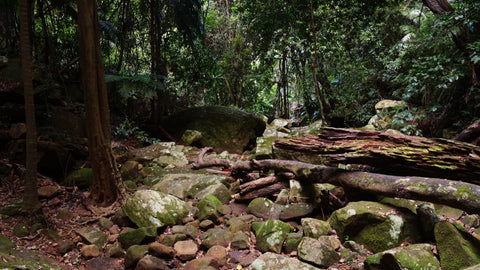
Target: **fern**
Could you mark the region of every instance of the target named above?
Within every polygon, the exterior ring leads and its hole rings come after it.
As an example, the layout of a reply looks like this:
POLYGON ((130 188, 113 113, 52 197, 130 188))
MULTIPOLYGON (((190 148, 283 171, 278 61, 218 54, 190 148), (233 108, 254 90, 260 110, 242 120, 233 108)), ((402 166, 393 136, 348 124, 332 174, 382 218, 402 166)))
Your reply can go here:
POLYGON ((106 74, 105 77, 107 83, 116 83, 120 85, 118 90, 121 97, 125 99, 142 97, 149 98, 153 98, 158 91, 165 91, 167 86, 163 82, 163 76, 156 76, 146 73, 133 73, 131 74, 126 73, 118 75, 112 74, 106 74))

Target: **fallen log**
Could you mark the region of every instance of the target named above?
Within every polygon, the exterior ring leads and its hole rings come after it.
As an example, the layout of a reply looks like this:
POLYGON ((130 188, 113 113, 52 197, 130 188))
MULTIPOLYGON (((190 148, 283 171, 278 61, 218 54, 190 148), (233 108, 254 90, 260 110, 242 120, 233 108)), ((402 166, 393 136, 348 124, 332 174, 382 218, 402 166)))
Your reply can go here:
POLYGON ((322 129, 322 133, 317 136, 307 135, 303 137, 295 137, 277 140, 274 145, 277 150, 295 153, 300 162, 303 156, 314 155, 321 157, 326 165, 347 164, 363 164, 379 169, 383 173, 398 175, 414 175, 438 178, 446 178, 480 184, 480 147, 467 143, 438 138, 429 138, 391 134, 375 131, 366 131, 328 127, 322 129))
MULTIPOLYGON (((220 160, 204 161, 192 165, 194 169, 207 168, 207 167, 218 166, 228 167, 231 171, 232 176, 241 176, 253 171, 266 171, 273 170, 277 173, 284 172, 288 172, 292 173, 295 179, 305 184, 314 183, 328 183, 345 188, 347 190, 355 190, 384 196, 419 200, 442 204, 461 209, 472 214, 480 214, 480 186, 459 181, 451 181, 446 179, 418 177, 406 177, 355 171, 348 171, 341 169, 295 161, 283 160, 274 160, 270 159, 233 162, 226 160, 220 160)), ((248 197, 253 199, 256 194, 248 197)))

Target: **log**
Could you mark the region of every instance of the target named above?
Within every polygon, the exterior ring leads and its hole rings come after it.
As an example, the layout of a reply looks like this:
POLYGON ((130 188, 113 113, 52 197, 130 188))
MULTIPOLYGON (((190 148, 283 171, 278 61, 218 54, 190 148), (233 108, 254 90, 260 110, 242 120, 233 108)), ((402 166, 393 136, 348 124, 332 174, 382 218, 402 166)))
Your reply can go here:
MULTIPOLYGON (((341 169, 295 161, 265 159, 267 160, 257 160, 233 162, 223 162, 231 169, 232 174, 245 175, 249 172, 257 170, 262 171, 288 172, 293 173, 295 179, 306 184, 315 183, 328 183, 348 189, 372 193, 372 194, 393 197, 418 200, 442 204, 461 209, 472 214, 480 214, 480 186, 459 181, 451 181, 446 179, 418 177, 414 176, 410 177, 397 176, 355 171, 349 171, 341 169)), ((192 168, 197 169, 214 166, 218 166, 221 162, 216 161, 206 161, 194 164, 192 168)), ((247 197, 253 198, 259 194, 252 194, 247 197)))
POLYGON ((480 145, 480 119, 472 124, 452 139, 463 142, 467 142, 478 146, 480 145))
POLYGON ((288 152, 297 152, 307 155, 315 155, 324 158, 327 165, 348 164, 359 164, 368 165, 378 169, 383 173, 398 175, 412 175, 437 178, 446 178, 454 180, 460 180, 480 185, 480 147, 467 143, 439 138, 427 138, 415 136, 398 135, 375 131, 366 131, 328 127, 323 129, 321 134, 317 136, 309 135, 278 140, 274 144, 275 148, 288 152))

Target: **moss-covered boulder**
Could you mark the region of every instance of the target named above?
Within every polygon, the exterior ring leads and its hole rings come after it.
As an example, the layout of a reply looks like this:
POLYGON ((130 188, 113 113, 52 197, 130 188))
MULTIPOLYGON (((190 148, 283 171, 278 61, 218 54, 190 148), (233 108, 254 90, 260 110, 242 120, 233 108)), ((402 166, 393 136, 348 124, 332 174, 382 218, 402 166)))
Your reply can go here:
POLYGON ((286 270, 315 270, 320 269, 292 257, 288 257, 270 252, 266 252, 268 253, 263 254, 256 259, 251 264, 248 269, 251 270, 279 269, 286 270))
POLYGON ((133 245, 127 249, 125 259, 125 265, 127 268, 134 267, 137 263, 140 259, 141 260, 148 251, 148 246, 146 245, 133 245))
POLYGON ((441 221, 436 224, 434 230, 437 247, 440 257, 441 266, 443 270, 448 270, 461 269, 478 264, 480 264, 480 241, 471 235, 463 228, 448 222, 449 221, 441 221))
POLYGON ((241 153, 258 137, 262 135, 266 125, 264 121, 257 115, 232 108, 219 106, 206 106, 204 107, 197 107, 184 110, 177 113, 172 116, 163 123, 163 127, 175 138, 180 139, 186 130, 195 130, 201 132, 202 136, 195 144, 200 147, 212 146, 218 153, 225 150, 235 153, 241 153))
POLYGON ((93 181, 93 172, 91 168, 82 168, 72 172, 71 174, 67 176, 63 183, 67 186, 76 186, 81 189, 90 187, 93 181))
POLYGON ((233 238, 233 234, 229 231, 221 228, 211 228, 201 235, 200 236, 200 240, 202 241, 201 245, 207 249, 217 245, 225 247, 228 247, 233 238))
POLYGON ((282 220, 289 220, 309 215, 312 212, 314 208, 312 204, 308 203, 292 203, 294 204, 289 204, 284 206, 281 211, 280 214, 279 218, 282 220))
POLYGON ((126 249, 129 247, 133 245, 138 245, 144 243, 144 242, 154 240, 157 235, 157 232, 156 227, 145 227, 141 228, 129 230, 128 230, 119 234, 118 240, 122 245, 122 247, 126 249))
POLYGON ((0 235, 0 256, 3 252, 3 254, 8 254, 13 250, 14 246, 13 242, 8 238, 6 236, 0 235))
POLYGON ((198 219, 200 220, 209 219, 215 221, 222 215, 223 211, 223 204, 213 195, 207 195, 207 196, 200 200, 198 204, 197 205, 198 211, 198 219))
POLYGON ((429 244, 415 244, 407 246, 391 249, 368 257, 365 261, 365 269, 370 270, 395 269, 432 269, 430 270, 441 269, 438 261, 432 251, 433 246, 429 244))
POLYGON ((270 200, 266 198, 263 198, 259 197, 261 198, 256 198, 250 202, 247 208, 247 213, 249 213, 257 217, 265 219, 278 219, 282 210, 283 210, 284 206, 282 205, 276 204, 274 203, 270 200))
POLYGON ((406 241, 410 243, 417 243, 423 241, 419 223, 415 215, 409 212, 403 211, 394 207, 375 202, 366 201, 350 202, 346 207, 334 211, 328 221, 334 230, 335 229, 341 241, 344 241, 348 239, 364 245, 369 250, 373 252, 379 252, 396 247, 406 241))
POLYGON ((262 252, 273 252, 280 253, 282 249, 284 242, 288 235, 294 228, 287 223, 283 222, 279 220, 270 220, 261 223, 253 222, 252 227, 255 232, 256 240, 257 240, 256 245, 258 249, 262 252))
POLYGON ((153 190, 137 190, 134 194, 128 197, 122 209, 133 223, 140 227, 161 227, 167 225, 171 225, 180 224, 183 218, 187 217, 188 214, 191 207, 185 202, 171 195, 153 190))
POLYGON ((306 237, 317 238, 321 236, 328 235, 332 234, 333 232, 332 228, 328 222, 312 218, 302 218, 301 221, 302 227, 304 232, 303 232, 306 237))
MULTIPOLYGON (((189 173, 175 172, 173 173, 167 173, 159 177, 159 182, 153 185, 152 189, 156 190, 173 195, 181 199, 189 198, 193 198, 198 193, 208 187, 212 185, 228 183, 229 179, 226 177, 209 174, 189 173)), ((225 190, 218 192, 224 197, 228 197, 224 194, 225 190)))
POLYGON ((220 183, 216 183, 208 186, 202 190, 195 194, 194 198, 199 199, 201 199, 209 195, 212 195, 216 197, 221 203, 226 204, 230 201, 231 197, 231 194, 229 190, 224 184, 220 183))

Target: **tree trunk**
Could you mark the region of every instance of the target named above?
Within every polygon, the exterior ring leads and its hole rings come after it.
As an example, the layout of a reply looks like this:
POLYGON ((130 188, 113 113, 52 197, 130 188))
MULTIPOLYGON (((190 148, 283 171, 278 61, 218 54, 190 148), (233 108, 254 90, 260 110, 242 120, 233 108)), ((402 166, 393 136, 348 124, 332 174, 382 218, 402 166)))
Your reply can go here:
POLYGON ((414 175, 455 179, 480 184, 480 147, 447 139, 432 139, 414 136, 396 135, 375 131, 364 131, 329 127, 322 129, 322 133, 317 136, 308 135, 304 137, 296 137, 275 141, 275 147, 280 150, 284 150, 288 153, 297 152, 305 156, 312 155, 323 158, 327 164, 359 164, 368 165, 380 170, 384 173, 400 175, 414 175))
MULTIPOLYGON (((329 183, 346 189, 367 192, 374 195, 378 195, 426 201, 447 205, 464 210, 470 213, 480 213, 480 186, 475 185, 458 181, 450 181, 445 179, 416 177, 404 177, 362 172, 347 171, 341 169, 288 160, 256 160, 241 162, 232 162, 228 160, 219 160, 205 161, 199 158, 199 163, 194 164, 193 168, 197 169, 215 166, 221 166, 230 168, 232 176, 237 178, 246 176, 248 172, 255 171, 266 171, 273 170, 277 173, 289 172, 293 174, 295 179, 305 184, 318 183, 329 183)), ((250 199, 254 198, 252 195, 250 199)))
POLYGON ((116 202, 121 202, 125 199, 126 193, 119 171, 116 164, 110 144, 110 131, 109 110, 106 91, 106 87, 100 48, 96 2, 95 0, 77 0, 78 10, 79 39, 80 49, 80 60, 82 75, 82 83, 85 101, 87 125, 88 141, 90 160, 93 172, 93 178, 92 191, 90 195, 92 202, 102 206, 108 206, 116 202))
POLYGON ((30 213, 40 209, 40 204, 38 199, 37 186, 37 146, 36 123, 35 117, 34 90, 32 80, 32 66, 31 55, 29 22, 28 9, 28 0, 21 0, 19 4, 20 5, 21 33, 22 78, 24 89, 25 110, 27 131, 26 138, 26 166, 25 189, 23 196, 23 202, 22 207, 24 211, 30 213))
POLYGON ((480 144, 480 120, 479 120, 474 123, 468 127, 452 139, 462 142, 466 142, 479 146, 480 144))

